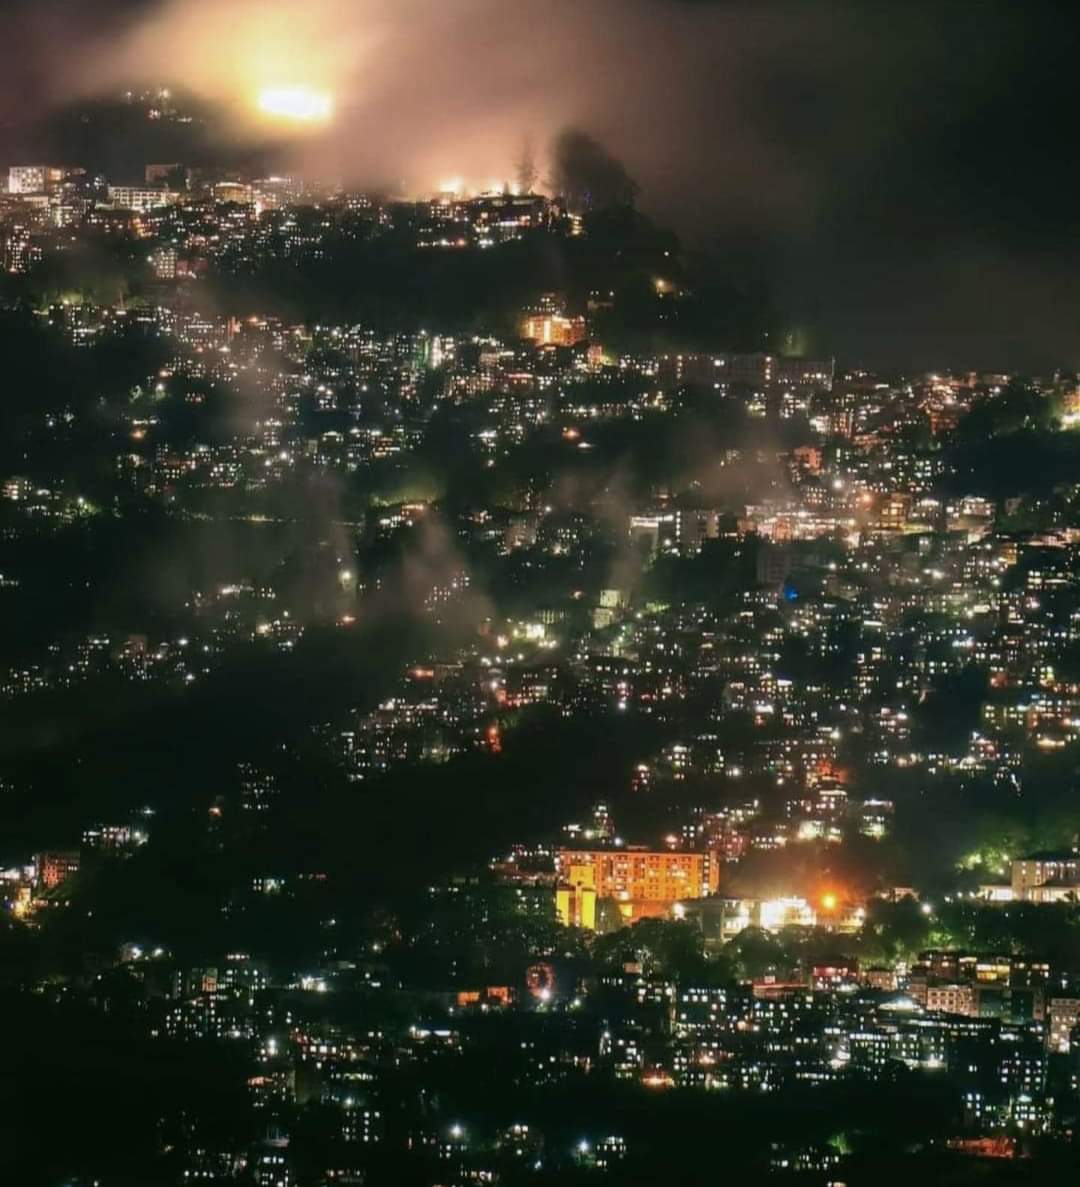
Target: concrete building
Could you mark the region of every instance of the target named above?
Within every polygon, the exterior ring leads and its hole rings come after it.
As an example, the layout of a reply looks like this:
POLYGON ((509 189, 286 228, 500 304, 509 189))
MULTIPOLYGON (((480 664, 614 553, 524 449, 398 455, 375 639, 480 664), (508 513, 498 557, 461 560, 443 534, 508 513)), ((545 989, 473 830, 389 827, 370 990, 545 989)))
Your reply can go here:
POLYGON ((164 187, 132 186, 120 186, 110 185, 107 192, 110 204, 118 208, 143 213, 156 208, 174 203, 179 200, 179 194, 171 191, 164 187))
POLYGON ((556 864, 561 889, 557 892, 557 906, 561 918, 568 922, 580 920, 579 926, 588 926, 591 913, 593 928, 599 924, 597 908, 602 901, 610 900, 623 922, 629 923, 651 915, 666 915, 677 900, 700 898, 714 893, 718 886, 718 864, 708 853, 684 851, 655 851, 642 848, 624 847, 598 850, 562 849, 557 853, 556 864))
POLYGON ((1069 1054, 1071 1045, 1071 1032, 1080 1022, 1080 998, 1064 997, 1055 997, 1050 1000, 1048 1011, 1049 1017, 1048 1042, 1050 1053, 1069 1054))
POLYGON ((1012 862, 1011 875, 1013 898, 1017 900, 1042 903, 1080 901, 1080 855, 1073 851, 1042 851, 1012 862))
POLYGON ((49 165, 24 165, 10 167, 8 173, 8 192, 12 194, 36 194, 48 192, 61 184, 65 175, 65 168, 49 165))

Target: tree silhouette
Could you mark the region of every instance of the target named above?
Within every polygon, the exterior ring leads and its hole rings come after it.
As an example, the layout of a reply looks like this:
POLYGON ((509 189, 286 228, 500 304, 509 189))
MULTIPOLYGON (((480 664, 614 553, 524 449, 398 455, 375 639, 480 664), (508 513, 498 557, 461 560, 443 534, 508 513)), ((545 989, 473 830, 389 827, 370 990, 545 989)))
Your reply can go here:
POLYGON ((536 160, 534 139, 531 133, 526 133, 522 141, 518 157, 515 163, 515 175, 519 193, 524 194, 532 193, 539 176, 536 160))
POLYGON ((574 210, 597 210, 615 206, 632 206, 640 189, 623 164, 587 133, 568 127, 558 134, 552 148, 553 187, 574 210))

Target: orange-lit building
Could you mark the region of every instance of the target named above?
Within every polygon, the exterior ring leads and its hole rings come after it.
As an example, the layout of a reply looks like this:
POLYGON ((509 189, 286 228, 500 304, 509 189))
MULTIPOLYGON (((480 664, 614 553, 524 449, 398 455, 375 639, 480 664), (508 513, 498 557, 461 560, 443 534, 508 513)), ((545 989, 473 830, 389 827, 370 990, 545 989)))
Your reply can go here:
POLYGON ((516 996, 512 986, 486 986, 482 988, 462 990, 458 991, 456 1001, 458 1008, 466 1008, 471 1006, 506 1007, 512 1004, 516 996))
POLYGON ((526 314, 521 323, 521 333, 523 338, 536 341, 539 345, 572 346, 584 340, 587 335, 585 318, 581 316, 569 317, 549 312, 526 314))
POLYGON ((719 882, 719 864, 709 853, 625 847, 599 850, 562 849, 557 856, 558 884, 557 911, 563 923, 595 929, 598 923, 597 906, 604 900, 612 900, 623 922, 633 922, 643 917, 665 914, 676 900, 704 897, 716 892, 719 882))
POLYGON ((78 872, 80 864, 80 856, 78 852, 68 852, 43 852, 36 857, 36 864, 39 885, 46 890, 53 889, 78 872))

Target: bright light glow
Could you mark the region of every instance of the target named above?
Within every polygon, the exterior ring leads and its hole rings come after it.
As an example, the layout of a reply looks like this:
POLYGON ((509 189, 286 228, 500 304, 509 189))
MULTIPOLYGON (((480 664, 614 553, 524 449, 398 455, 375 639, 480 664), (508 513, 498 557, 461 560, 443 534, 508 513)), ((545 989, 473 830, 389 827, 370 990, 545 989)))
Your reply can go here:
POLYGON ((333 100, 329 93, 304 86, 267 87, 259 92, 257 102, 259 110, 267 115, 286 120, 310 123, 327 121, 333 113, 333 100))
POLYGON ((830 892, 823 895, 821 901, 823 909, 830 912, 835 910, 838 904, 837 896, 830 892))
POLYGON ((816 912, 805 899, 797 897, 788 897, 762 901, 759 906, 759 925, 766 930, 775 931, 786 925, 809 926, 816 926, 816 912))

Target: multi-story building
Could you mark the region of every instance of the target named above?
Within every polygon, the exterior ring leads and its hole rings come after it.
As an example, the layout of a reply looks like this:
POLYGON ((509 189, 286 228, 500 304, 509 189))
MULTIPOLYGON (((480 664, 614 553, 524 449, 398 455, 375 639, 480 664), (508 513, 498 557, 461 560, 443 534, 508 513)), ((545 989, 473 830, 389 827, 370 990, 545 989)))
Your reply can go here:
POLYGON ((928 1011, 962 1015, 969 1017, 978 1016, 979 1010, 978 994, 975 985, 968 983, 948 983, 928 986, 926 992, 926 1007, 928 1011))
POLYGON ((8 192, 12 194, 36 194, 48 192, 61 184, 65 175, 65 169, 59 166, 43 165, 10 166, 8 173, 8 192))
POLYGON ((835 359, 812 360, 759 353, 726 353, 722 354, 689 354, 664 357, 660 362, 660 378, 679 383, 692 383, 724 390, 737 386, 762 389, 785 388, 829 391, 834 384, 835 359))
POLYGON ((700 551, 705 540, 719 538, 722 516, 716 509, 679 508, 631 515, 628 522, 629 537, 633 546, 646 550, 651 554, 674 551, 695 553, 700 551))
POLYGON ((587 335, 585 318, 581 316, 571 317, 555 313, 526 314, 521 323, 521 336, 543 346, 573 346, 585 339, 587 335))
POLYGON ((76 851, 52 851, 39 854, 35 862, 39 886, 46 890, 53 889, 78 872, 80 865, 80 854, 76 851))
MULTIPOLYGON (((678 900, 701 898, 717 891, 719 866, 710 853, 683 851, 653 851, 645 848, 626 847, 597 850, 562 849, 557 853, 556 864, 562 890, 569 888, 580 897, 579 913, 584 920, 591 891, 597 904, 611 899, 622 922, 630 922, 649 915, 664 915, 678 900)), ((569 921, 571 897, 563 894, 557 901, 561 915, 569 921)))
POLYGON ((1080 1022, 1080 998, 1070 997, 1054 997, 1050 999, 1048 1010, 1049 1018, 1048 1042, 1050 1053, 1069 1054, 1071 1049, 1072 1032, 1080 1022))
POLYGON ((1074 851, 1042 851, 1012 862, 1011 869, 1012 892, 1015 899, 1041 903, 1080 900, 1080 855, 1074 851))
POLYGON ((180 195, 163 187, 108 185, 108 201, 115 207, 142 213, 177 202, 180 195))

